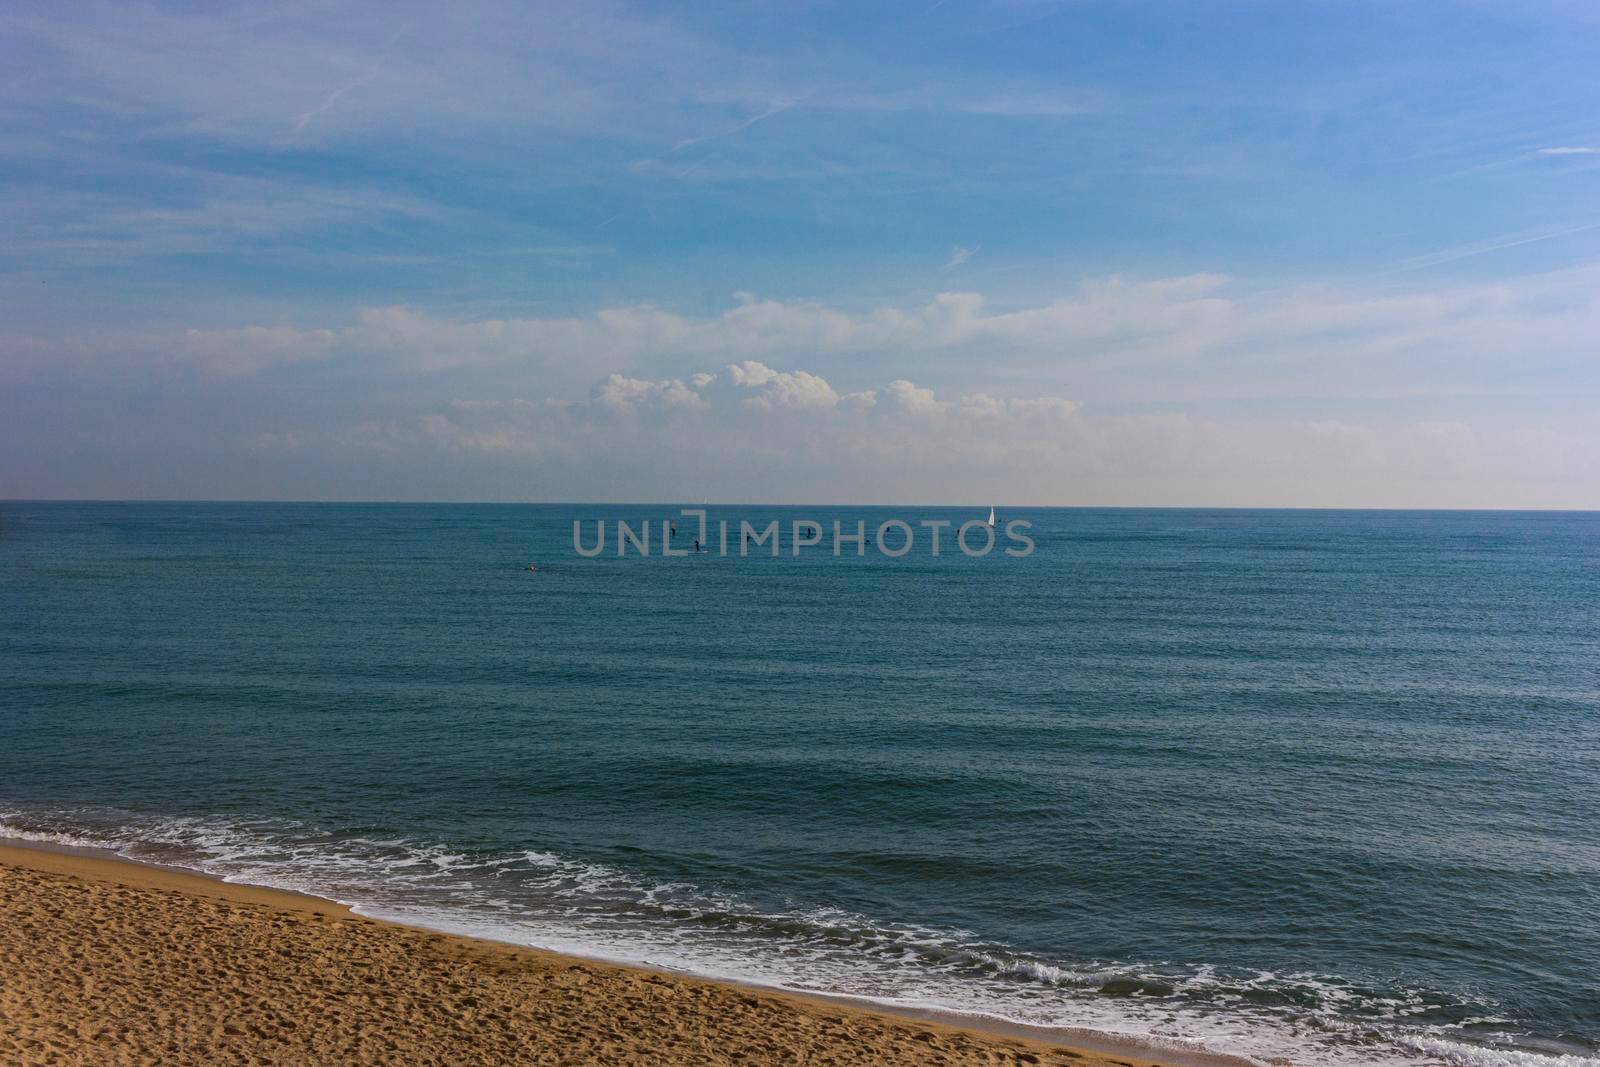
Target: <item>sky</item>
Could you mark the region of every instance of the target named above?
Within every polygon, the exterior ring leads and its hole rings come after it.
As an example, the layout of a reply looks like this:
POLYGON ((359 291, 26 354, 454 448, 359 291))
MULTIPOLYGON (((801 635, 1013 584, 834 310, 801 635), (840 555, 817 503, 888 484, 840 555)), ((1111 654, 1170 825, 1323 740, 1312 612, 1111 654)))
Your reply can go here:
POLYGON ((387 500, 1600 508, 1600 8, 1586 0, 1027 0, 812 4, 259 3, 253 5, 11 2, 0 8, 0 498, 387 500))

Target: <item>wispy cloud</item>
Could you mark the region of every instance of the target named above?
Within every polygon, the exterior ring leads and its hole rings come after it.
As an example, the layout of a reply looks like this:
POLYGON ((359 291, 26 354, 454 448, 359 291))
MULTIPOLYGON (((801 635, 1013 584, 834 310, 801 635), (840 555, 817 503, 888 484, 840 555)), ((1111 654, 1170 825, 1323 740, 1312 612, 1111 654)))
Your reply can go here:
MULTIPOLYGON (((1314 5, 1282 28, 1286 47, 1261 52, 1254 16, 1196 21, 1182 40, 1166 32, 1181 2, 945 4, 911 23, 864 5, 755 7, 734 21, 671 5, 495 0, 300 3, 244 14, 167 0, 0 4, 0 331, 0 456, 64 456, 78 440, 109 441, 99 471, 113 479, 143 441, 204 457, 221 412, 269 411, 237 420, 267 454, 298 453, 282 484, 309 485, 315 464, 341 462, 335 431, 363 424, 439 428, 411 444, 444 481, 485 471, 490 453, 451 445, 445 425, 472 421, 441 398, 521 398, 527 416, 608 427, 619 411, 706 420, 685 441, 682 471, 732 479, 718 459, 780 417, 823 437, 857 417, 881 420, 847 440, 914 484, 943 485, 882 433, 889 415, 978 419, 987 406, 1057 397, 1084 405, 1039 435, 1045 463, 1004 435, 941 427, 987 481, 1011 472, 1046 489, 1174 451, 1192 475, 1213 456, 1267 479, 1256 451, 1296 452, 1300 438, 1379 453, 1453 435, 1375 430, 1375 419, 1502 414, 1528 428, 1600 394, 1592 341, 1600 332, 1594 274, 1534 275, 1600 256, 1599 227, 1579 214, 1600 181, 1590 68, 1595 30, 1506 8, 1491 34, 1460 32, 1411 49, 1418 15, 1392 4, 1355 19, 1339 5, 1314 5), (1150 416, 1111 429, 1116 410, 1150 416)), ((626 455, 645 490, 671 480, 641 434, 626 455)), ((515 441, 512 421, 470 428, 482 443, 515 441)), ((216 483, 229 495, 241 470, 218 462, 216 483)), ((840 470, 842 454, 821 450, 817 470, 840 470)))
POLYGON ((810 94, 804 93, 799 95, 773 104, 762 111, 719 131, 696 137, 684 138, 676 143, 671 151, 675 153, 696 145, 733 136, 762 122, 785 112, 802 103, 810 94))
POLYGON ((147 168, 147 172, 164 181, 164 194, 157 203, 129 189, 84 190, 69 186, 26 189, 0 201, 0 223, 10 235, 6 251, 58 270, 86 264, 101 268, 147 258, 248 248, 258 257, 266 247, 297 241, 325 242, 328 235, 389 223, 411 225, 440 220, 451 212, 438 204, 398 190, 302 180, 226 174, 175 167, 147 168))
POLYGON ((357 79, 337 88, 328 94, 321 104, 301 115, 292 128, 297 133, 302 131, 316 118, 332 109, 339 99, 351 90, 368 83, 372 80, 371 76, 357 79))
POLYGON ((799 92, 763 87, 729 87, 700 94, 705 103, 762 103, 776 97, 788 99, 818 111, 883 113, 920 113, 1004 117, 1077 117, 1105 111, 1109 95, 1103 90, 1044 84, 1016 84, 992 79, 952 78, 947 74, 937 79, 901 74, 902 84, 889 86, 836 82, 823 87, 811 86, 799 92))
POLYGON ((1398 271, 1415 270, 1453 262, 1508 249, 1557 239, 1599 229, 1600 223, 1589 223, 1575 226, 1557 227, 1548 227, 1537 230, 1505 235, 1441 250, 1401 261, 1394 269, 1398 271))
POLYGON ((962 265, 972 258, 981 249, 981 245, 967 247, 958 245, 952 247, 948 258, 942 269, 943 273, 949 273, 962 265))

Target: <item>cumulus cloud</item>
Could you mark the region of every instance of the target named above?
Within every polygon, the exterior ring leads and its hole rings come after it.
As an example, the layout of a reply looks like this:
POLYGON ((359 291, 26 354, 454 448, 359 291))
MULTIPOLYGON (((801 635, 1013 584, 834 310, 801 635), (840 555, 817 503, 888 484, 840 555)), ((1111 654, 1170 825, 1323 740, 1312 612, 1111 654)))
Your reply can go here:
MULTIPOLYGON (((1587 366, 1600 328, 1600 305, 1590 271, 1579 270, 1507 283, 1377 289, 1308 285, 1257 294, 1217 273, 1142 280, 1113 277, 1090 281, 1053 300, 1003 307, 974 292, 944 292, 923 303, 855 309, 737 294, 731 308, 699 317, 647 305, 611 308, 580 316, 461 320, 404 307, 366 308, 343 326, 254 326, 78 344, 24 337, 0 338, 0 375, 17 379, 47 368, 118 376, 137 363, 207 378, 353 376, 368 386, 438 388, 459 379, 490 380, 519 395, 577 396, 610 373, 625 381, 675 380, 670 395, 685 406, 718 389, 730 389, 750 406, 769 410, 842 405, 916 411, 934 402, 891 383, 937 371, 939 379, 1001 396, 1091 391, 1101 403, 1234 401, 1249 397, 1374 398, 1499 390, 1498 367, 1587 366)), ((617 383, 607 393, 622 405, 628 386, 617 383)))
POLYGON ((747 361, 708 379, 700 390, 682 379, 633 379, 612 373, 597 383, 584 401, 456 400, 421 417, 364 427, 347 445, 386 455, 405 447, 537 464, 576 463, 594 484, 628 496, 627 484, 642 486, 655 477, 704 481, 709 460, 724 458, 713 470, 719 493, 734 493, 726 476, 729 467, 753 467, 771 478, 762 499, 801 493, 813 500, 859 496, 863 463, 925 487, 930 471, 962 469, 1004 479, 1018 459, 1018 442, 1031 439, 1047 449, 1069 448, 1079 405, 1061 396, 998 398, 978 393, 937 396, 934 390, 900 379, 881 388, 841 395, 817 373, 747 361))
POLYGON ((777 373, 758 361, 746 361, 742 364, 729 366, 728 370, 731 378, 735 385, 745 387, 755 388, 764 385, 772 379, 777 373))
MULTIPOLYGON (((752 360, 728 367, 728 383, 719 389, 720 376, 700 373, 688 379, 636 379, 613 373, 596 382, 585 401, 512 399, 492 400, 458 399, 414 422, 421 435, 449 441, 456 447, 504 450, 514 442, 532 454, 545 451, 556 440, 597 436, 615 439, 619 429, 612 416, 675 413, 694 419, 696 441, 720 440, 730 448, 740 448, 738 437, 757 429, 762 437, 781 424, 809 439, 819 431, 838 431, 840 446, 854 446, 849 434, 871 425, 904 429, 918 425, 941 436, 989 419, 1040 430, 1075 415, 1080 405, 1066 397, 1050 396, 999 399, 979 392, 939 398, 933 390, 899 379, 882 388, 841 395, 821 376, 804 370, 779 370, 752 360), (791 418, 775 423, 770 415, 786 411, 791 418)), ((660 441, 653 426, 645 425, 637 445, 647 451, 660 441)), ((388 448, 392 442, 384 437, 380 447, 388 448)))
MULTIPOLYGON (((941 500, 1001 489, 1011 499, 1124 503, 1589 504, 1600 476, 1600 436, 1579 400, 1600 384, 1592 369, 1600 312, 1591 270, 1498 284, 1372 289, 1318 285, 1256 293, 1220 275, 1093 280, 1053 300, 1019 303, 952 291, 919 303, 853 308, 741 295, 723 312, 698 317, 644 305, 564 317, 461 320, 403 307, 366 308, 338 326, 257 325, 96 342, 0 335, 0 371, 12 399, 0 441, 18 461, 12 494, 26 495, 41 435, 77 442, 73 456, 103 456, 102 470, 194 471, 196 454, 238 479, 241 469, 277 470, 284 496, 309 496, 341 467, 350 472, 337 495, 642 499, 676 495, 771 500, 941 500), (164 375, 160 409, 121 412, 106 399, 133 375, 164 375), (138 451, 166 439, 162 426, 183 426, 182 462, 138 451), (393 484, 365 488, 390 463, 393 484)), ((151 493, 184 496, 176 484, 151 493)))
POLYGON ((763 409, 788 408, 831 408, 839 403, 840 397, 823 378, 805 371, 784 372, 776 371, 757 361, 747 360, 740 364, 729 365, 727 369, 731 380, 736 386, 753 393, 743 398, 744 404, 763 409))
POLYGON ((804 370, 778 370, 754 360, 728 366, 728 387, 714 388, 722 379, 716 374, 698 373, 684 379, 642 379, 611 373, 594 384, 586 401, 573 403, 556 400, 452 400, 449 410, 475 420, 559 413, 571 417, 683 410, 723 419, 744 412, 793 411, 825 420, 834 413, 858 414, 875 410, 881 416, 929 416, 1057 418, 1071 415, 1079 408, 1075 400, 1054 396, 999 399, 980 392, 939 399, 933 391, 901 378, 881 388, 840 394, 824 377, 804 370), (878 396, 887 398, 880 406, 878 396))
POLYGON ((885 390, 885 395, 890 403, 899 411, 914 415, 939 415, 948 410, 948 404, 936 399, 931 389, 918 387, 908 380, 898 379, 889 384, 885 390))
POLYGON ((593 387, 593 400, 600 406, 615 412, 632 412, 644 407, 675 408, 703 408, 708 406, 694 386, 677 379, 658 381, 635 379, 612 373, 593 387))
POLYGON ((1535 506, 1583 478, 1600 478, 1600 450, 1578 425, 1548 426, 1537 432, 1502 420, 1285 418, 1242 420, 1189 415, 1096 413, 1061 395, 1003 397, 981 392, 946 393, 900 378, 874 391, 883 402, 859 405, 842 395, 834 404, 784 408, 750 406, 748 393, 787 379, 822 379, 808 372, 762 366, 739 369, 743 382, 697 395, 702 402, 684 407, 674 397, 679 380, 605 380, 583 401, 455 401, 421 418, 364 429, 351 443, 371 454, 426 454, 433 449, 524 473, 526 495, 623 501, 695 498, 797 502, 955 502, 978 499, 1022 503, 1460 505, 1488 479, 1519 494, 1499 502, 1535 506), (625 391, 632 418, 616 421, 612 395, 625 391), (666 433, 651 416, 681 419, 666 433))

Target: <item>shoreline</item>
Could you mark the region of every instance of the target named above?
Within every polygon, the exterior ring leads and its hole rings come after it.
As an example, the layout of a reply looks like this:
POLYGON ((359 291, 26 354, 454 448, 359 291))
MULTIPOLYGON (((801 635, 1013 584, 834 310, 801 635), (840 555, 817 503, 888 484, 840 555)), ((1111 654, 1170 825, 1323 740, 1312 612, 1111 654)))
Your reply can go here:
MULTIPOLYGON (((444 950, 469 972, 503 973, 507 968, 541 974, 578 972, 605 985, 672 989, 674 994, 734 1001, 769 1024, 790 1028, 820 1019, 843 1020, 870 1029, 891 1046, 856 1048, 870 1063, 896 1060, 893 1043, 911 1034, 926 1057, 929 1040, 950 1042, 964 1053, 942 1062, 1032 1062, 1071 1062, 1087 1067, 1116 1064, 1141 1067, 1239 1067, 1250 1062, 1233 1056, 1170 1049, 1090 1031, 1047 1029, 957 1013, 882 1004, 857 997, 796 991, 463 936, 361 915, 348 905, 300 893, 231 882, 198 871, 143 862, 104 849, 0 838, 0 875, 9 885, 21 871, 77 883, 77 888, 111 886, 152 896, 141 904, 179 912, 199 906, 255 914, 265 924, 269 915, 277 928, 291 922, 296 936, 325 935, 330 926, 360 931, 362 938, 392 949, 395 942, 421 941, 444 950)), ((695 1020, 656 1012, 630 1024, 693 1031, 695 1020)), ((119 915, 75 921, 69 929, 92 928, 97 921, 118 924, 119 915)), ((26 894, 6 893, 7 912, 26 905, 26 894)), ((787 1053, 805 1055, 820 1051, 803 1045, 788 1047, 787 1053)), ((402 970, 393 976, 399 985, 418 979, 402 970)), ((717 1028, 718 1019, 709 1017, 697 1020, 709 1028, 706 1037, 717 1028)), ((602 1006, 590 1025, 602 1025, 607 1010, 602 1006)), ((106 978, 92 973, 83 976, 93 985, 106 978)), ((687 1062, 670 1055, 650 1062, 687 1062)), ((405 1020, 426 1027, 428 1018, 405 1020)), ((48 1002, 50 990, 34 992, 48 1002)), ((785 1059, 785 1053, 773 1049, 771 1057, 785 1059)), ((249 975, 234 979, 249 985, 249 975)))

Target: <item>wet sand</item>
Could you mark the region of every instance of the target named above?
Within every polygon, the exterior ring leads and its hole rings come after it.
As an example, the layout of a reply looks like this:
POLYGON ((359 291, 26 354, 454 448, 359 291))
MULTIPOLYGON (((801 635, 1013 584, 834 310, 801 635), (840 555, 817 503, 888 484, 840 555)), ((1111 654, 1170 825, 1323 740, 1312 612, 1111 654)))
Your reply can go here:
POLYGON ((228 884, 199 875, 84 855, 0 846, 0 1064, 792 1064, 825 1065, 1033 1064, 1146 1067, 1148 1060, 1076 1049, 801 996, 593 961, 367 920, 334 903, 289 893, 228 884))

